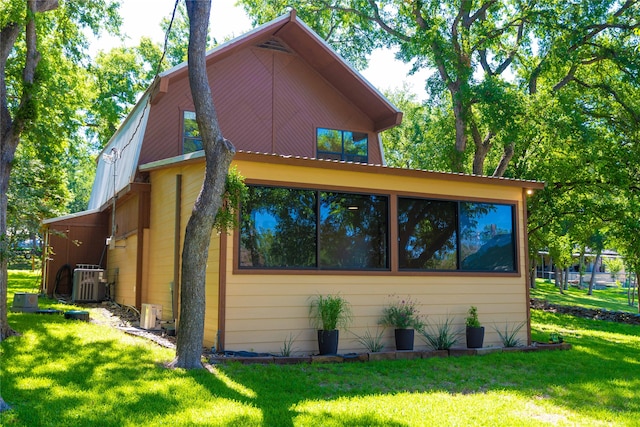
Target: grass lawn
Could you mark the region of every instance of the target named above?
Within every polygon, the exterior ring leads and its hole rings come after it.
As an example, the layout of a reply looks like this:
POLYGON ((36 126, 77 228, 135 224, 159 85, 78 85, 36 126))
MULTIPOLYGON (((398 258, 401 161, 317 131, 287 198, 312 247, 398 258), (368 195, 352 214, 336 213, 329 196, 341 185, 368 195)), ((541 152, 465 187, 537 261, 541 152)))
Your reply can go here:
POLYGON ((564 305, 579 306, 587 308, 637 313, 638 311, 638 298, 636 294, 634 306, 628 305, 627 288, 617 287, 609 287, 605 289, 594 289, 591 296, 587 295, 588 289, 579 289, 576 287, 571 287, 562 294, 559 291, 552 281, 536 279, 536 289, 531 289, 530 296, 537 299, 546 300, 551 303, 564 305))
MULTIPOLYGON (((551 332, 560 332, 573 347, 570 351, 498 353, 472 357, 313 365, 241 365, 236 363, 214 367, 213 371, 164 370, 162 364, 172 359, 173 351, 161 348, 143 339, 130 337, 109 327, 65 319, 61 316, 9 312, 9 323, 22 333, 22 337, 12 337, 1 344, 1 395, 14 409, 0 415, 0 424, 7 426, 309 426, 499 426, 637 426, 640 407, 640 327, 532 311, 533 340, 545 341, 551 332)), ((29 280, 17 282, 15 272, 10 275, 9 301, 29 280)), ((56 307, 50 300, 40 299, 40 308, 56 307)))

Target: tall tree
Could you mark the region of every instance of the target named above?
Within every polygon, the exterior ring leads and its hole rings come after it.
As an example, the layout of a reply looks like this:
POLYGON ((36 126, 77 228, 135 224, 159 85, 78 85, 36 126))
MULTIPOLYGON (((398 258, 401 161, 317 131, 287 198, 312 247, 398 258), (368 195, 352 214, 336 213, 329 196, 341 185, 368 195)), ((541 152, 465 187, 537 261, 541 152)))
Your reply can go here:
POLYGON ((7 295, 7 222, 8 190, 11 167, 22 133, 34 120, 35 102, 34 97, 37 87, 36 68, 40 60, 40 54, 37 48, 36 14, 52 10, 58 7, 58 0, 38 1, 32 0, 27 2, 26 8, 13 7, 8 10, 9 15, 6 21, 1 22, 0 37, 0 341, 15 333, 8 324, 7 319, 6 305, 7 295), (7 61, 19 36, 25 28, 26 51, 22 77, 22 88, 19 104, 11 111, 5 72, 7 67, 7 61))
MULTIPOLYGON (((62 74, 50 73, 51 67, 49 51, 54 48, 77 61, 81 61, 85 40, 80 31, 80 26, 87 26, 97 33, 105 21, 110 21, 116 25, 115 5, 107 0, 99 0, 88 3, 69 2, 60 7, 57 0, 30 0, 26 1, 3 1, 0 19, 0 341, 16 333, 7 323, 7 221, 9 182, 17 149, 22 137, 28 134, 36 135, 40 131, 49 132, 50 128, 66 126, 65 120, 38 120, 38 116, 43 110, 40 100, 52 90, 66 95, 67 87, 55 87, 51 82, 62 74), (40 42, 47 36, 57 35, 56 41, 44 46, 40 42)), ((47 140, 54 145, 58 140, 47 140)), ((0 397, 0 407, 4 403, 0 397)))
POLYGON ((398 49, 398 57, 412 64, 414 69, 429 68, 435 71, 427 83, 430 92, 447 104, 453 118, 454 134, 451 168, 455 171, 469 171, 465 158, 467 150, 473 151, 470 172, 503 176, 521 140, 519 135, 526 97, 534 96, 542 89, 558 93, 570 83, 579 72, 588 66, 606 61, 617 62, 621 59, 616 53, 633 46, 633 30, 640 27, 638 0, 604 0, 597 2, 559 2, 555 0, 482 0, 380 0, 376 1, 338 0, 311 2, 300 0, 240 0, 248 14, 257 22, 263 22, 293 7, 323 37, 356 65, 362 65, 367 54, 379 46, 398 49), (491 159, 491 168, 486 165, 487 159, 491 159))
POLYGON ((186 228, 182 259, 182 277, 180 298, 181 306, 176 354, 171 366, 190 369, 202 367, 201 357, 204 334, 205 295, 206 270, 209 246, 217 212, 221 208, 228 170, 236 150, 231 143, 223 137, 219 124, 209 85, 206 67, 206 49, 211 0, 185 0, 189 19, 189 38, 188 59, 189 81, 198 125, 202 139, 206 162, 204 180, 186 228))
MULTIPOLYGON (((20 138, 21 134, 33 119, 33 96, 36 68, 40 59, 37 48, 35 14, 52 10, 57 7, 57 0, 48 1, 28 1, 26 9, 9 9, 9 20, 1 22, 0 28, 0 341, 16 333, 9 325, 7 319, 7 260, 8 250, 7 225, 8 189, 11 167, 20 138), (12 51, 13 47, 24 26, 26 30, 26 58, 22 76, 23 86, 19 104, 12 117, 9 105, 5 72, 7 61, 12 51)), ((7 405, 0 395, 0 411, 7 409, 7 405)))

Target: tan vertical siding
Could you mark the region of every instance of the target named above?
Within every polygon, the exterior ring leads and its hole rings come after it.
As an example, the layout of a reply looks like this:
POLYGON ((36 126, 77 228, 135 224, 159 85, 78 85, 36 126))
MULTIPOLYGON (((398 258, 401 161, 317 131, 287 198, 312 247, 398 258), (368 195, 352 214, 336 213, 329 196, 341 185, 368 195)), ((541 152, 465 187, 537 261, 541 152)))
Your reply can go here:
POLYGON ((175 214, 174 210, 176 193, 175 188, 175 170, 165 170, 156 172, 151 175, 152 190, 151 195, 151 208, 148 253, 148 288, 143 303, 161 304, 163 308, 163 320, 173 319, 171 292, 170 285, 173 279, 173 269, 174 259, 173 255, 175 214))
MULTIPOLYGON (((179 248, 181 252, 184 242, 184 232, 196 198, 201 188, 204 169, 202 163, 155 172, 151 174, 152 189, 151 200, 151 224, 149 232, 149 261, 148 288, 144 302, 148 303, 159 304, 163 306, 163 320, 169 320, 173 319, 170 284, 173 279, 174 259, 174 235, 175 217, 176 175, 182 175, 182 186, 180 238, 179 248)), ((214 232, 210 246, 206 283, 206 292, 207 306, 205 316, 205 345, 210 346, 216 345, 216 340, 218 329, 218 290, 219 236, 214 232)))
MULTIPOLYGON (((274 184, 309 185, 324 188, 342 188, 346 191, 368 191, 379 193, 479 200, 490 200, 516 204, 519 274, 502 275, 442 274, 396 274, 389 272, 359 274, 351 272, 342 275, 322 273, 262 274, 234 270, 235 239, 228 239, 225 349, 231 350, 247 350, 279 352, 283 342, 291 334, 296 337, 295 346, 298 352, 309 353, 317 352, 315 333, 308 320, 309 298, 317 294, 339 293, 349 300, 353 309, 354 320, 349 330, 341 332, 339 352, 363 351, 354 334, 362 335, 368 330, 374 333, 383 306, 389 301, 389 295, 409 296, 419 302, 421 311, 432 325, 450 317, 457 331, 463 329, 466 312, 471 305, 477 306, 481 321, 486 327, 485 346, 501 346, 500 340, 493 327, 503 328, 508 323, 513 328, 527 319, 526 278, 524 274, 524 229, 520 188, 469 182, 448 181, 445 174, 441 179, 426 179, 392 176, 382 173, 355 173, 343 170, 312 169, 260 163, 236 161, 240 171, 250 183, 255 176, 274 184)), ((394 349, 391 329, 385 332, 385 346, 394 349)), ((416 348, 426 348, 424 341, 417 337, 416 348)), ((520 338, 526 343, 526 330, 520 331, 520 338)), ((463 336, 459 344, 464 346, 463 336)))
MULTIPOLYGON (((381 312, 390 295, 409 296, 419 302, 421 311, 432 324, 451 318, 457 330, 462 330, 467 310, 472 305, 477 306, 481 321, 486 328, 485 346, 497 346, 501 344, 494 327, 503 328, 508 324, 510 329, 527 320, 528 307, 524 259, 525 255, 522 192, 519 185, 501 185, 489 180, 473 179, 461 180, 456 176, 432 174, 393 174, 384 168, 364 167, 357 168, 331 167, 331 163, 305 161, 307 165, 321 165, 329 167, 304 167, 295 162, 288 164, 254 161, 238 158, 234 163, 248 182, 277 185, 387 194, 393 199, 400 195, 507 203, 516 206, 517 228, 518 272, 509 274, 433 273, 413 273, 389 271, 360 273, 351 271, 343 274, 327 272, 262 272, 238 270, 233 266, 237 259, 236 239, 232 236, 226 239, 225 287, 225 349, 279 352, 285 340, 290 336, 296 337, 294 345, 298 353, 317 353, 315 333, 308 320, 309 298, 317 294, 340 293, 352 304, 354 319, 349 331, 342 331, 339 352, 364 351, 353 333, 362 335, 368 330, 374 333, 381 312)), ((183 185, 181 240, 194 201, 199 191, 204 171, 204 162, 152 170, 149 288, 148 301, 170 307, 168 286, 173 270, 173 228, 175 199, 175 176, 181 173, 183 185)), ((204 346, 215 346, 218 329, 219 237, 214 233, 210 249, 207 276, 207 302, 204 346)), ((385 346, 393 349, 392 330, 385 332, 385 346)), ((426 348, 424 341, 417 337, 416 348, 426 348)), ((526 343, 527 334, 524 328, 518 336, 526 343)), ((459 345, 465 345, 462 337, 459 345)))
POLYGON ((137 269, 136 256, 138 248, 138 235, 134 234, 126 238, 116 240, 115 248, 109 250, 108 265, 108 269, 111 273, 117 271, 117 279, 115 285, 115 294, 114 301, 119 304, 132 306, 136 306, 136 279, 137 269))

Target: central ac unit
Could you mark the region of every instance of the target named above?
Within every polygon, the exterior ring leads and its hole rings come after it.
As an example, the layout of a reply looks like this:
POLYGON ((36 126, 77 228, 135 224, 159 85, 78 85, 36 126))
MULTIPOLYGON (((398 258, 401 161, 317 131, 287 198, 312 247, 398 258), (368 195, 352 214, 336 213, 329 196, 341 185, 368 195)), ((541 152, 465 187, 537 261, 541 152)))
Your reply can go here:
POLYGON ((140 328, 148 330, 161 330, 162 309, 162 305, 152 304, 142 304, 142 307, 140 321, 140 328))
POLYGON ((74 302, 99 302, 105 299, 106 293, 105 284, 103 278, 105 270, 87 265, 80 265, 84 268, 78 268, 74 269, 73 277, 72 300, 74 302))

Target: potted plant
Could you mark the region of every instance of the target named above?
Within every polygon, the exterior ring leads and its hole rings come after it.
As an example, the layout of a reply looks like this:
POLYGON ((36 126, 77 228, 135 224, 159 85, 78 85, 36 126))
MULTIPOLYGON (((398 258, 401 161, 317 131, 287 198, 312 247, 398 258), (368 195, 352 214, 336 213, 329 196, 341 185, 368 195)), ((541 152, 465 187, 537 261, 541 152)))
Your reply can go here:
POLYGON ((310 305, 309 314, 313 325, 318 331, 318 338, 319 354, 323 355, 330 354, 337 354, 339 334, 338 327, 346 327, 351 319, 351 315, 350 304, 341 295, 316 295, 312 300, 310 305))
POLYGON ((414 342, 414 334, 415 330, 422 330, 424 326, 424 322, 418 310, 416 301, 408 297, 404 299, 397 297, 388 306, 383 309, 383 315, 379 322, 383 326, 393 327, 396 345, 396 350, 413 350, 414 342))
POLYGON ((468 315, 466 319, 466 340, 467 348, 482 348, 483 344, 484 334, 484 327, 480 323, 478 318, 477 307, 471 306, 468 311, 468 315))

